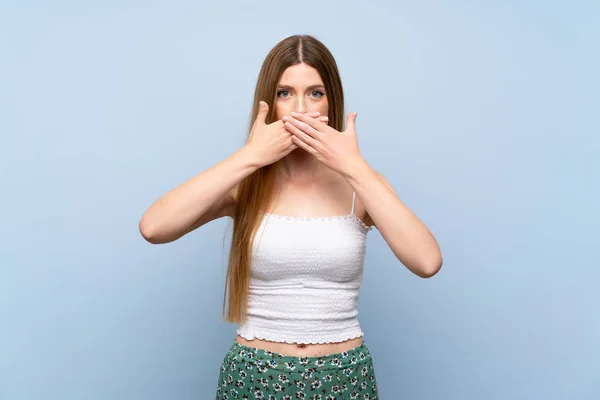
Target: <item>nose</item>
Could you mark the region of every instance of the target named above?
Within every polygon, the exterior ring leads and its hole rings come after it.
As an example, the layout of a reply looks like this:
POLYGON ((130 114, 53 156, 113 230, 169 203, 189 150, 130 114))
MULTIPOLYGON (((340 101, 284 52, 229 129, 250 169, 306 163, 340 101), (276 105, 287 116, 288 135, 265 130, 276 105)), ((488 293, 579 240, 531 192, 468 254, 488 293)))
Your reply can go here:
POLYGON ((296 99, 294 106, 294 110, 292 111, 299 113, 305 113, 307 112, 306 107, 305 100, 303 96, 297 96, 296 99))

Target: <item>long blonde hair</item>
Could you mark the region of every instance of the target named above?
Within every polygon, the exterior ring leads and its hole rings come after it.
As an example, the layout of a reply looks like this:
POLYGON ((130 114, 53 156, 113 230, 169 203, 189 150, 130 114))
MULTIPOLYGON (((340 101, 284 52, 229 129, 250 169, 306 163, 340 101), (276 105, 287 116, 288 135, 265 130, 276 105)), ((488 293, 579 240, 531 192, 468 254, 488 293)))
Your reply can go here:
MULTIPOLYGON (((234 207, 232 241, 228 265, 223 303, 223 314, 228 322, 242 323, 246 321, 247 314, 252 244, 259 225, 272 200, 276 179, 277 168, 279 161, 259 169, 240 182, 234 207), (228 286, 228 309, 225 315, 225 304, 228 286)), ((279 42, 269 53, 263 63, 257 81, 248 132, 248 141, 252 125, 258 115, 259 101, 265 101, 269 106, 269 112, 266 118, 266 124, 275 122, 276 112, 274 105, 277 87, 283 73, 288 67, 302 63, 312 66, 318 71, 324 84, 329 106, 328 117, 330 126, 339 131, 343 131, 344 119, 344 95, 340 75, 334 57, 324 44, 311 35, 293 35, 279 42)))

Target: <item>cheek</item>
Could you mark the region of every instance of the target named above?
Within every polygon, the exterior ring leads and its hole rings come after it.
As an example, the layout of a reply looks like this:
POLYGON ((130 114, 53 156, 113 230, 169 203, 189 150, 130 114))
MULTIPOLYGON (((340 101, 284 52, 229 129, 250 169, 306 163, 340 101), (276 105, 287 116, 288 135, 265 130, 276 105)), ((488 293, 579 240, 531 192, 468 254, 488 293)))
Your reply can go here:
POLYGON ((289 115, 292 110, 291 109, 289 105, 284 102, 276 102, 275 104, 276 118, 277 120, 281 120, 282 116, 289 115))
POLYGON ((317 110, 315 111, 319 111, 321 115, 326 116, 328 115, 328 104, 326 100, 321 102, 320 103, 317 110))
POLYGON ((322 107, 320 111, 321 115, 328 115, 328 105, 325 103, 322 107))

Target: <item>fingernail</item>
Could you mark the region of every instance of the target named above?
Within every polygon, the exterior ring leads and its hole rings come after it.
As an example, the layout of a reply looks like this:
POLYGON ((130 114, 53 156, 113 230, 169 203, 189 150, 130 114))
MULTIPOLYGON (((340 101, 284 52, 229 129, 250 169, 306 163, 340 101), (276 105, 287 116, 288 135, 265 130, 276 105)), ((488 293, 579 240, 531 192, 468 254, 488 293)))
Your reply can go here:
POLYGON ((297 115, 297 113, 293 112, 291 112, 291 115, 294 117, 298 116, 297 115))

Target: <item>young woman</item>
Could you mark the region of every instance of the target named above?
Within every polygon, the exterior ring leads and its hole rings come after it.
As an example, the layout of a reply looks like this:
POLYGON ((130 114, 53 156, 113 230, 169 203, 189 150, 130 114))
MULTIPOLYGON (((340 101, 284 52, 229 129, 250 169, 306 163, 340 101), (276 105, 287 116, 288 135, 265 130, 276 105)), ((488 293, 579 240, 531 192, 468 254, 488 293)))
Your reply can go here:
POLYGON ((320 41, 309 35, 294 35, 278 43, 266 57, 258 77, 248 138, 244 146, 229 157, 166 193, 147 210, 140 221, 140 231, 145 239, 154 244, 171 242, 214 219, 229 215, 234 223, 226 286, 228 306, 225 320, 239 324, 236 337, 221 366, 216 399, 248 398, 267 399, 378 399, 373 363, 357 318, 357 305, 362 278, 367 232, 376 227, 400 262, 416 275, 425 278, 435 275, 442 266, 442 256, 436 240, 425 225, 405 206, 387 180, 364 160, 359 151, 355 126, 357 113, 348 114, 344 128, 344 97, 337 65, 331 53, 320 41))

